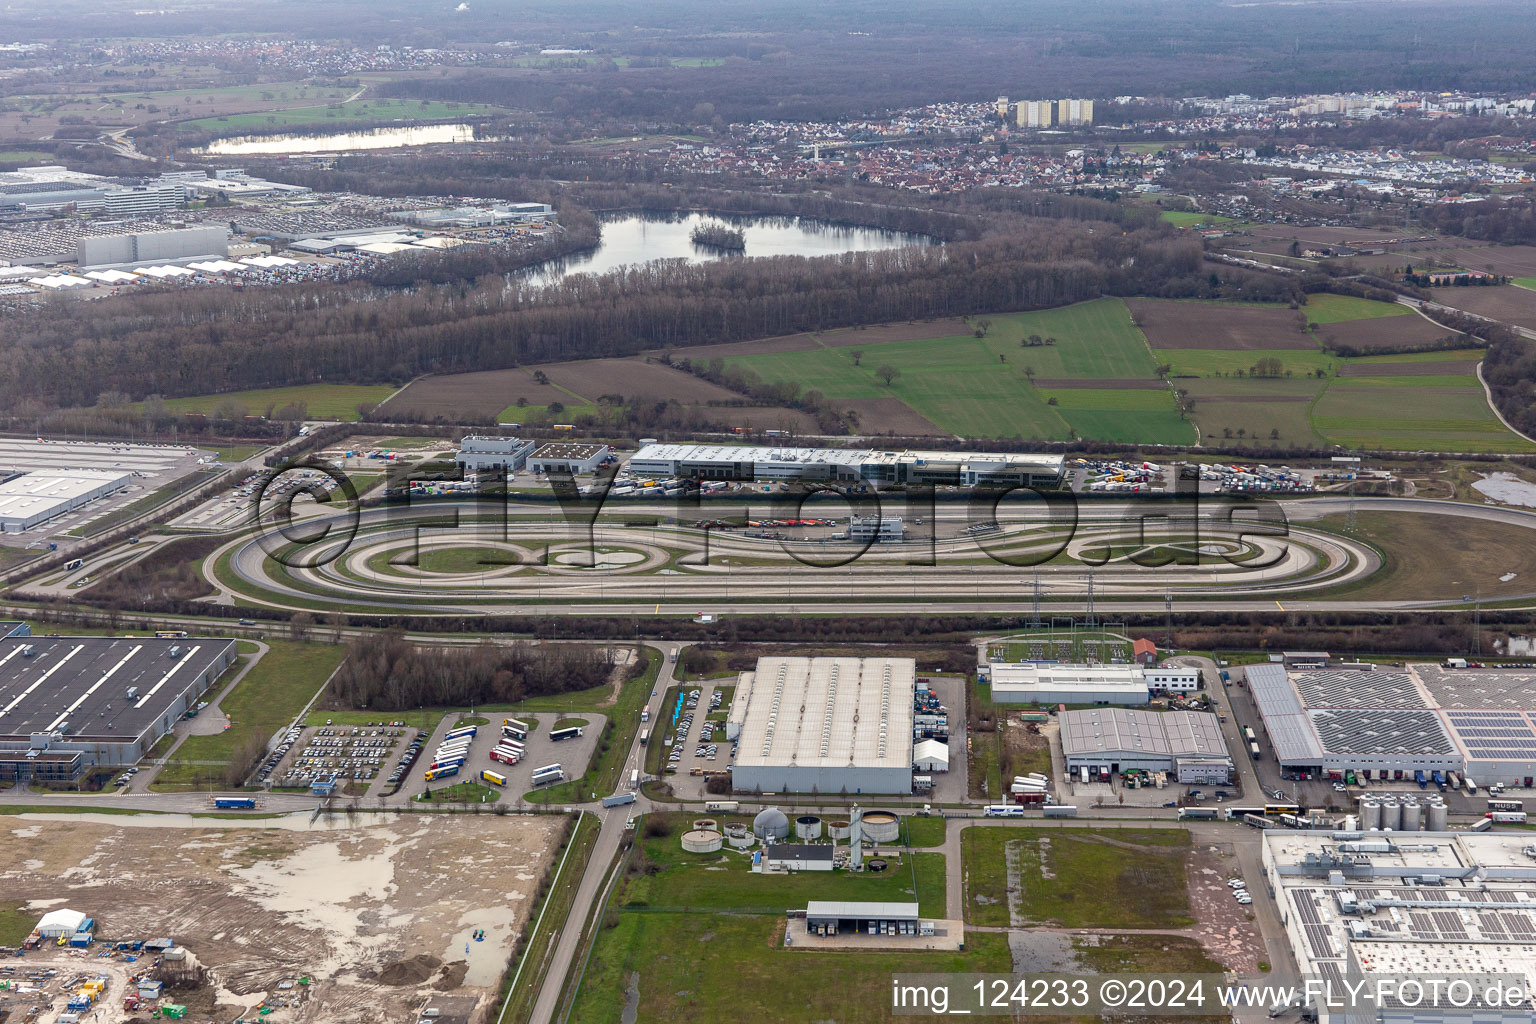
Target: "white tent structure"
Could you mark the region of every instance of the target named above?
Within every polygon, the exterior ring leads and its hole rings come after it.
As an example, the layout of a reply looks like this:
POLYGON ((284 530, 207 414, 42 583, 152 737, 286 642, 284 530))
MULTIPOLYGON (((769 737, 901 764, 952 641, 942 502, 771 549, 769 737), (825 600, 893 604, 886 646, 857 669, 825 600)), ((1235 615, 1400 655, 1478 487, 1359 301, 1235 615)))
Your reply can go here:
POLYGON ((49 912, 40 919, 36 928, 37 932, 45 939, 56 939, 63 936, 73 936, 87 919, 87 915, 68 909, 58 909, 49 912))
POLYGON ((949 768, 949 755, 947 743, 932 739, 918 741, 914 746, 913 769, 922 772, 947 772, 949 768))

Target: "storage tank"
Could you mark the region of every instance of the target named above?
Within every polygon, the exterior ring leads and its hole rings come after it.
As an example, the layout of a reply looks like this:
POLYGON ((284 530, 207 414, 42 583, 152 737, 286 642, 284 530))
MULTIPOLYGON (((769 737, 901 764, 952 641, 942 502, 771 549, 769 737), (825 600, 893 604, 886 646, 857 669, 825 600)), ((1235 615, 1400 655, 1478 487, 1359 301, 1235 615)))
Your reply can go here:
POLYGON ((692 826, 693 830, 719 830, 719 826, 716 819, 706 818, 694 819, 692 826))
POLYGON ((1426 830, 1433 832, 1444 832, 1448 830, 1448 810, 1446 805, 1443 801, 1435 800, 1428 805, 1426 830))
POLYGON ((864 838, 871 842, 880 843, 893 843, 898 841, 900 832, 900 820, 896 814, 882 811, 870 811, 863 814, 861 823, 864 838))
POLYGON ((1382 830, 1398 831, 1401 827, 1401 808, 1396 798, 1389 798, 1382 801, 1381 808, 1381 822, 1380 826, 1382 830))
POLYGON ((685 851, 693 853, 710 853, 720 851, 723 838, 720 832, 710 829, 695 829, 684 834, 682 838, 682 847, 685 851))
POLYGON ((1402 831, 1409 832, 1423 831, 1423 809, 1418 800, 1410 797, 1402 803, 1402 831))
POLYGON ((774 806, 760 811, 754 819, 752 829, 757 838, 779 840, 786 839, 790 833, 790 824, 788 818, 774 806))
POLYGON ((726 833, 726 840, 733 849, 748 849, 755 845, 757 841, 748 829, 742 828, 736 830, 728 829, 726 833))
POLYGON ((844 820, 835 820, 827 823, 827 832, 829 837, 834 840, 847 841, 850 837, 851 831, 851 827, 848 821, 844 820))
POLYGON ((1344 819, 1343 825, 1345 832, 1355 832, 1359 825, 1359 818, 1355 815, 1347 815, 1344 819))
POLYGON ((1376 830, 1380 829, 1382 820, 1382 806, 1381 801, 1373 797, 1364 797, 1360 799, 1359 814, 1359 828, 1365 831, 1376 830))
POLYGON ((794 824, 794 830, 796 837, 802 840, 812 840, 822 837, 822 822, 820 818, 812 815, 798 816, 794 824))

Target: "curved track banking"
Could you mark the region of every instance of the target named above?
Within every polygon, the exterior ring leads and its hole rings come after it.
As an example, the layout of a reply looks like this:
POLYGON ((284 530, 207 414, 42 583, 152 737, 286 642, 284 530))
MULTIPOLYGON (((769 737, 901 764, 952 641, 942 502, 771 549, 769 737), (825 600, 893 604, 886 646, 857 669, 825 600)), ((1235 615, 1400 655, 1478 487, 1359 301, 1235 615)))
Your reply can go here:
MULTIPOLYGON (((1001 517, 1002 530, 986 535, 871 548, 813 542, 785 543, 667 523, 639 526, 602 520, 588 530, 556 521, 498 520, 490 524, 465 518, 452 530, 412 526, 412 520, 441 519, 449 507, 365 510, 351 543, 334 542, 321 564, 288 567, 276 563, 252 533, 230 541, 205 570, 220 590, 238 600, 290 609, 343 608, 355 611, 635 614, 669 610, 837 612, 852 606, 902 612, 1024 611, 1032 608, 1034 579, 1052 611, 1085 606, 1090 566, 1095 599, 1120 610, 1162 610, 1165 592, 1189 608, 1220 601, 1224 607, 1301 610, 1438 607, 1451 602, 1409 594, 1395 601, 1355 601, 1328 591, 1367 579, 1382 563, 1370 544, 1307 526, 1307 521, 1349 509, 1347 498, 1284 502, 1291 525, 1281 538, 1201 519, 1198 539, 1188 531, 1157 542, 1126 515, 1157 515, 1146 506, 1099 506, 1081 517, 1075 535, 1001 517), (490 563, 470 571, 433 571, 434 554, 466 548, 442 564, 462 566, 468 556, 485 556, 490 563), (1155 565, 1171 556, 1197 560, 1198 564, 1155 565), (401 564, 419 549, 429 566, 401 564)), ((1464 516, 1531 527, 1536 515, 1512 509, 1412 499, 1356 499, 1354 508, 1464 516)), ((964 510, 949 509, 940 521, 964 521, 964 510)))

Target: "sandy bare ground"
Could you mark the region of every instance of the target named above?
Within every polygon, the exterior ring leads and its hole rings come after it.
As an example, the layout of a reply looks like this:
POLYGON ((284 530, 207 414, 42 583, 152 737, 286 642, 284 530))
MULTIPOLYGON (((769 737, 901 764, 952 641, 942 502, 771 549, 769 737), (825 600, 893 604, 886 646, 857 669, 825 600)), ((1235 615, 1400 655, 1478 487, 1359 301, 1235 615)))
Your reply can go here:
POLYGON ((207 825, 155 816, 107 822, 12 819, 0 835, 0 899, 26 901, 40 912, 64 905, 95 917, 105 939, 171 936, 211 970, 211 989, 202 1001, 251 1016, 251 1010, 284 979, 313 978, 302 1005, 273 1013, 267 1020, 346 1024, 407 1019, 430 990, 455 990, 489 1000, 517 936, 528 918, 535 885, 549 859, 560 823, 557 818, 509 815, 359 816, 355 826, 338 814, 335 827, 296 828, 207 825), (485 941, 474 942, 475 930, 484 929, 485 941))
POLYGON ((1174 300, 1134 299, 1126 302, 1153 349, 1275 350, 1316 348, 1316 342, 1298 326, 1304 322, 1303 314, 1281 307, 1264 307, 1174 300))

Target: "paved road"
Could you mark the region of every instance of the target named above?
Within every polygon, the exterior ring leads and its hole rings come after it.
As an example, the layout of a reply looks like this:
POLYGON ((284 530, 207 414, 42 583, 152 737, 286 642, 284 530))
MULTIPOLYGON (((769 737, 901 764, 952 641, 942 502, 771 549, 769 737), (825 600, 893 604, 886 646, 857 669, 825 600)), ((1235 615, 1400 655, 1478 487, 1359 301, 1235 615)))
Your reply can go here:
MULTIPOLYGON (((581 944, 584 923, 590 915, 612 862, 619 850, 629 817, 653 809, 650 801, 640 797, 635 804, 608 809, 588 807, 601 818, 602 824, 587 868, 546 969, 531 1018, 537 1024, 548 1024, 556 1019, 561 991, 581 944)), ((682 646, 677 644, 659 645, 665 660, 655 686, 655 695, 647 700, 652 722, 659 721, 662 700, 667 690, 674 682, 675 658, 682 646)), ((639 745, 637 733, 620 776, 625 781, 631 769, 642 768, 644 748, 639 745)))

